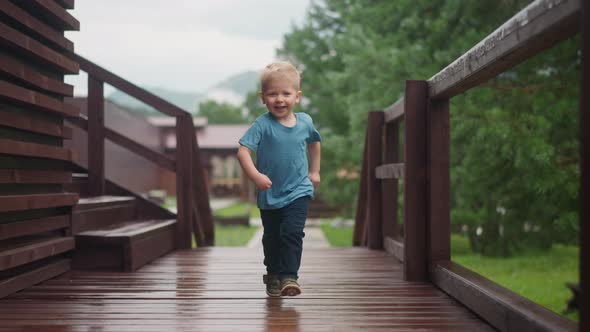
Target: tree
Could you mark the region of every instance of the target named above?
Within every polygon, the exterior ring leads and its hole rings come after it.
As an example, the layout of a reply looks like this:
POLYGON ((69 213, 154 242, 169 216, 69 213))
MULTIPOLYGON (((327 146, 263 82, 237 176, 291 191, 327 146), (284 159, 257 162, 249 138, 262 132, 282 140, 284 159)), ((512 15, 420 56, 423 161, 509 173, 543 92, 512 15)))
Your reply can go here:
POLYGON ((247 123, 247 119, 243 113, 241 108, 225 103, 218 103, 213 100, 209 100, 200 103, 199 108, 199 115, 202 116, 207 117, 208 123, 213 124, 240 124, 247 123))
MULTIPOLYGON (((577 86, 568 83, 576 74, 579 58, 574 40, 542 55, 459 97, 453 98, 451 109, 452 136, 453 222, 468 225, 472 249, 487 254, 508 255, 526 245, 548 247, 554 240, 571 241, 575 232, 572 221, 576 213, 577 136, 574 108, 577 86), (556 228, 564 232, 561 239, 555 236, 556 228)), ((477 1, 376 0, 369 3, 359 0, 326 0, 313 3, 302 26, 296 27, 284 37, 284 46, 278 52, 280 56, 294 62, 302 71, 302 90, 306 99, 301 108, 312 115, 323 136, 322 179, 323 197, 332 202, 353 206, 358 189, 358 179, 352 179, 360 170, 367 111, 384 108, 397 100, 403 93, 405 79, 428 79, 487 35, 530 2, 525 0, 477 1)))

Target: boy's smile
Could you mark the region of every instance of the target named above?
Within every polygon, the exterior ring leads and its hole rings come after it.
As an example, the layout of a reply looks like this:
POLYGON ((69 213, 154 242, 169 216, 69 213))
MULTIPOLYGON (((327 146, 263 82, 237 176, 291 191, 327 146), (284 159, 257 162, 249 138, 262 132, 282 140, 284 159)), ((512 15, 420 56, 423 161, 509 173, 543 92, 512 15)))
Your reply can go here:
POLYGON ((261 100, 266 106, 270 113, 279 121, 288 119, 291 117, 293 108, 300 100, 301 92, 295 88, 291 82, 284 80, 273 80, 267 85, 265 90, 260 93, 261 100))

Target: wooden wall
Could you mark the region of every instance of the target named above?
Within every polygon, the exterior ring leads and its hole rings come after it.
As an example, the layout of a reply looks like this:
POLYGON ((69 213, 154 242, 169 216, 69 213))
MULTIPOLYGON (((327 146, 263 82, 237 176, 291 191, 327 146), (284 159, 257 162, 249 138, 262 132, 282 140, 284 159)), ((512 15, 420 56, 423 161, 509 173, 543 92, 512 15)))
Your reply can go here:
POLYGON ((78 115, 78 109, 63 102, 64 98, 73 94, 73 87, 64 83, 64 74, 78 74, 79 65, 63 55, 73 50, 73 43, 64 38, 64 30, 79 30, 79 22, 66 11, 73 8, 74 0, 1 0, 0 5, 0 297, 4 296, 67 271, 70 267, 69 253, 74 247, 74 241, 70 234, 71 207, 77 203, 77 194, 64 192, 63 184, 71 182, 71 172, 68 165, 75 157, 71 150, 63 147, 63 141, 71 138, 72 130, 64 125, 64 118, 78 115))

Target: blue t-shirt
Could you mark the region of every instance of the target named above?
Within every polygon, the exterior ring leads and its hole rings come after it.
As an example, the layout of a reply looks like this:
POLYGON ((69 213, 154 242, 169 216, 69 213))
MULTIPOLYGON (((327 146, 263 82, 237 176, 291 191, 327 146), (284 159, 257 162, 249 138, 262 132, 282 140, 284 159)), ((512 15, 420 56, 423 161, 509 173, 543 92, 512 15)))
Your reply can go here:
POLYGON ((287 127, 278 122, 268 111, 257 118, 253 124, 238 142, 256 152, 256 167, 259 172, 268 176, 273 183, 268 190, 259 191, 257 201, 259 209, 277 209, 287 205, 296 199, 307 195, 314 197, 314 188, 309 178, 307 154, 307 145, 321 140, 320 134, 315 128, 311 117, 305 113, 294 113, 297 123, 292 127, 287 127))

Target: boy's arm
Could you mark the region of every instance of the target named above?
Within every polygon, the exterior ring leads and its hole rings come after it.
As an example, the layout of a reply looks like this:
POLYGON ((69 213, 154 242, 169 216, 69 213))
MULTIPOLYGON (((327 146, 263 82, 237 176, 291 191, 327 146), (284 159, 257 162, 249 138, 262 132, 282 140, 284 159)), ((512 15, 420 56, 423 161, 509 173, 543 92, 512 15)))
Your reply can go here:
POLYGON ((252 150, 240 144, 237 155, 238 160, 244 172, 248 177, 249 179, 253 181, 260 190, 266 190, 270 188, 272 184, 271 180, 264 174, 260 173, 256 168, 252 160, 251 156, 252 150))
POLYGON ((319 187, 320 181, 320 167, 321 149, 321 145, 319 141, 308 144, 309 162, 309 177, 315 189, 319 187))

